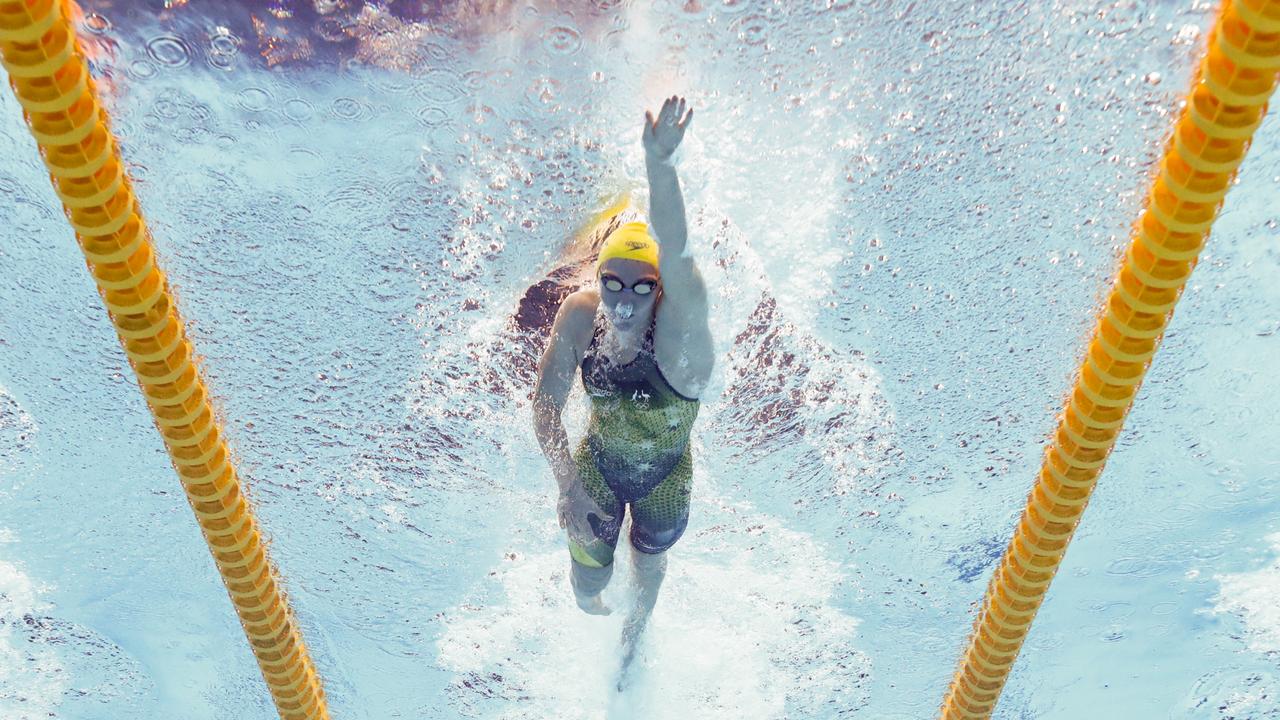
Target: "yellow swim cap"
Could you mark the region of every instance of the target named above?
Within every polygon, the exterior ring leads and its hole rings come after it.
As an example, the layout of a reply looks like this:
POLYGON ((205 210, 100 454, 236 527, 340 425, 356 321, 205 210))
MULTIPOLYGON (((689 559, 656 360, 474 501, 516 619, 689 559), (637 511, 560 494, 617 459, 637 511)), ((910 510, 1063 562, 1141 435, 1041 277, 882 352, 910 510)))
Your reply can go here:
POLYGON ((622 258, 636 260, 652 265, 655 269, 659 269, 659 246, 649 233, 647 224, 641 222, 630 222, 620 226, 609 235, 600 249, 596 266, 597 270, 607 260, 613 258, 622 258))

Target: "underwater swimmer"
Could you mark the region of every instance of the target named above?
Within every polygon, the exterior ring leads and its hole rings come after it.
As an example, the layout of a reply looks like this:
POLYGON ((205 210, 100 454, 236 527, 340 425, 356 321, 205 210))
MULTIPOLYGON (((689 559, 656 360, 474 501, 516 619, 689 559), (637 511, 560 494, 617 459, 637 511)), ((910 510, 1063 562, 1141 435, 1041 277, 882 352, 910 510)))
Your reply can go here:
POLYGON ((692 470, 689 437, 714 361, 705 284, 687 249, 687 226, 684 203, 672 158, 693 116, 682 97, 666 99, 656 119, 647 111, 642 136, 650 193, 649 226, 642 222, 621 223, 607 236, 596 260, 597 287, 582 288, 566 297, 555 318, 550 340, 540 362, 534 401, 535 432, 559 485, 558 518, 569 537, 572 585, 578 605, 588 613, 609 614, 600 597, 612 574, 614 553, 625 511, 631 514, 632 565, 638 589, 635 610, 624 625, 625 665, 656 601, 666 567, 666 551, 678 540, 687 525, 692 470), (571 451, 560 415, 578 371, 591 403, 587 433, 576 449, 571 451))

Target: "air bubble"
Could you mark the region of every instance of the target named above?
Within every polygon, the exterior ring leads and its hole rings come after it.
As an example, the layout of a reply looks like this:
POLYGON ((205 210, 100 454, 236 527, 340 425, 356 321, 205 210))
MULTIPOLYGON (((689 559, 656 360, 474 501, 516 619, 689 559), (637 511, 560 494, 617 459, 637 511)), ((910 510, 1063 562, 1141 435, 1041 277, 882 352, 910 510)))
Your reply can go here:
POLYGON ((565 26, 557 26, 550 29, 544 38, 544 45, 548 51, 560 55, 570 55, 576 53, 582 46, 581 36, 575 29, 565 26))
POLYGON ((84 20, 84 27, 90 34, 101 35, 108 33, 112 27, 111 22, 103 15, 97 13, 93 13, 86 16, 84 20))
POLYGON ((425 74, 424 81, 415 88, 415 93, 421 98, 428 101, 446 104, 460 100, 465 94, 462 88, 462 78, 452 71, 443 69, 433 69, 425 74))
POLYGON ((738 38, 748 45, 757 46, 766 42, 769 28, 767 21, 762 15, 751 15, 741 19, 736 25, 738 38))
POLYGON ((233 56, 237 54, 239 50, 240 39, 229 33, 220 33, 213 35, 210 39, 210 53, 214 55, 223 56, 233 56))
POLYGON ((273 101, 271 93, 264 89, 256 87, 250 87, 243 90, 239 93, 239 103, 241 108, 250 112, 262 112, 269 108, 273 101))
POLYGON ((436 128, 446 125, 449 120, 448 114, 442 109, 430 106, 423 106, 416 114, 417 120, 423 125, 427 127, 436 128))
POLYGON ((345 97, 341 97, 333 101, 330 107, 331 112, 336 116, 340 118, 350 120, 359 118, 362 115, 363 107, 357 100, 345 97))
POLYGON ((138 60, 130 64, 128 69, 128 73, 133 79, 144 80, 155 76, 157 71, 156 67, 151 63, 145 60, 138 60))
POLYGON ((167 67, 178 68, 186 66, 190 61, 191 50, 180 37, 166 35, 155 38, 148 42, 146 46, 148 55, 157 62, 167 67))
POLYGON ((284 107, 284 114, 289 118, 297 122, 304 122, 312 117, 314 113, 314 106, 309 102, 301 98, 295 98, 285 102, 284 107))

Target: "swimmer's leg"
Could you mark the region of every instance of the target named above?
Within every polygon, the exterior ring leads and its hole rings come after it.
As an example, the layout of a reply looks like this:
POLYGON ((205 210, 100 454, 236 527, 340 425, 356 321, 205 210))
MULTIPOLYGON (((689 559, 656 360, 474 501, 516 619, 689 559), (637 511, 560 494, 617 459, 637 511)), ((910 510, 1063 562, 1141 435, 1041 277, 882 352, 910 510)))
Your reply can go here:
POLYGON ((627 671, 634 659, 637 645, 652 613, 667 569, 667 551, 680 538, 688 524, 692 468, 690 455, 687 449, 684 456, 671 474, 649 495, 632 505, 632 527, 630 535, 632 568, 637 590, 635 604, 623 626, 622 642, 623 658, 618 690, 624 690, 628 677, 627 671))
POLYGON ((613 573, 614 549, 617 543, 624 507, 597 469, 584 440, 574 455, 581 478, 588 493, 613 518, 608 521, 593 522, 594 537, 579 539, 571 536, 568 540, 571 557, 571 583, 578 606, 588 614, 607 615, 613 611, 603 603, 600 595, 607 586, 613 573))
MULTIPOLYGON (((594 558, 591 553, 574 540, 570 538, 571 566, 571 583, 578 606, 588 614, 607 615, 613 611, 604 604, 600 596, 608 584, 613 572, 612 548, 605 546, 608 551, 608 562, 602 563, 594 558)), ((588 545, 605 545, 596 540, 588 545)), ((602 553, 596 551, 597 556, 602 553)))
POLYGON ((601 568, 593 568, 580 564, 575 560, 571 560, 571 583, 573 587, 577 604, 585 613, 597 615, 608 615, 612 613, 612 609, 605 605, 600 594, 607 585, 612 574, 613 563, 601 568))
POLYGON ((619 691, 624 689, 628 670, 634 659, 638 642, 646 626, 654 608, 667 567, 667 556, 666 551, 652 554, 633 547, 632 558, 632 569, 637 589, 635 603, 623 625, 621 675, 618 685, 619 691))

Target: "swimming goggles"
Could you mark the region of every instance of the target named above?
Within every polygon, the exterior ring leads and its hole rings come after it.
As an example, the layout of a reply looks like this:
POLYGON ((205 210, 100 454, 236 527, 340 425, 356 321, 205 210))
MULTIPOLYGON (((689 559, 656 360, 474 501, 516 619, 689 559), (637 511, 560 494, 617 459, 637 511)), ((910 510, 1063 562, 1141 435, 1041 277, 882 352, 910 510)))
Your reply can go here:
MULTIPOLYGON (((602 285, 608 290, 612 292, 620 292, 627 287, 619 277, 609 274, 602 274, 601 279, 602 285)), ((629 288, 637 295, 646 295, 650 294, 655 290, 657 283, 652 280, 640 280, 629 288)))

